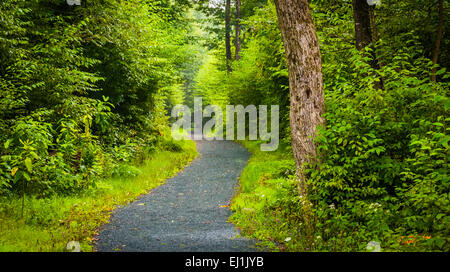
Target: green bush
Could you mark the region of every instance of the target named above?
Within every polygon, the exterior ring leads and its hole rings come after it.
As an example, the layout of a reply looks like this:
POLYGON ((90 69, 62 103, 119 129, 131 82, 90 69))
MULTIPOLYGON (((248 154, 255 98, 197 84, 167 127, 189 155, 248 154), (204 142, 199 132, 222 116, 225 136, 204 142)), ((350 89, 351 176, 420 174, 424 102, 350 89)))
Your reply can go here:
POLYGON ((325 128, 320 130, 317 140, 320 164, 311 166, 309 172, 309 182, 311 187, 310 198, 315 209, 317 235, 321 236, 325 242, 332 240, 342 242, 341 247, 364 250, 366 243, 372 240, 378 241, 387 248, 398 248, 403 243, 401 236, 412 236, 417 250, 449 250, 450 224, 448 161, 449 152, 448 147, 448 114, 449 104, 447 83, 432 84, 427 76, 417 76, 416 70, 431 70, 426 61, 418 60, 419 67, 411 67, 408 53, 400 54, 379 72, 384 77, 385 89, 374 89, 374 78, 367 78, 358 82, 360 74, 371 74, 370 68, 363 59, 358 58, 358 52, 354 52, 355 56, 349 66, 341 69, 359 71, 350 79, 354 84, 336 83, 329 85, 326 100, 327 108, 325 128))
POLYGON ((112 176, 115 177, 123 177, 121 178, 134 177, 139 176, 143 172, 134 166, 123 164, 119 164, 119 165, 115 167, 112 176))
MULTIPOLYGON (((450 247, 450 223, 448 161, 449 123, 448 112, 450 108, 448 74, 445 68, 437 68, 441 82, 431 83, 430 76, 433 65, 424 52, 421 44, 414 32, 403 33, 394 38, 401 43, 389 44, 381 40, 374 47, 382 65, 376 68, 372 67, 373 49, 358 51, 346 41, 344 33, 353 35, 351 6, 338 4, 328 7, 313 1, 313 7, 321 45, 326 110, 324 126, 318 129, 317 150, 320 163, 308 165, 309 202, 299 197, 292 154, 284 150, 273 153, 260 154, 250 143, 244 143, 252 152, 252 156, 240 179, 240 190, 231 207, 236 213, 230 218, 245 234, 265 242, 278 250, 299 251, 367 251, 367 244, 371 241, 379 242, 383 251, 448 251, 450 247), (311 219, 304 215, 311 208, 311 219), (312 233, 307 229, 306 224, 311 224, 312 233)), ((266 37, 276 41, 276 30, 272 29, 270 3, 248 21, 256 32, 250 37, 241 59, 227 82, 231 86, 228 95, 232 101, 262 101, 272 99, 282 104, 283 100, 276 97, 277 92, 282 90, 280 85, 274 86, 275 79, 271 77, 271 83, 265 84, 269 71, 282 77, 285 66, 271 66, 278 58, 273 46, 277 43, 265 44, 266 37)), ((291 144, 286 133, 280 143, 291 144)))
POLYGON ((166 148, 178 152, 182 149, 178 144, 170 142, 163 144, 170 133, 167 108, 176 103, 183 103, 183 88, 192 80, 195 67, 199 61, 196 53, 199 49, 194 40, 185 41, 192 24, 186 24, 188 3, 172 3, 166 0, 153 2, 131 1, 93 1, 81 6, 69 6, 64 1, 50 0, 34 1, 9 0, 0 2, 0 195, 30 194, 37 197, 45 197, 55 194, 75 194, 96 185, 96 180, 114 175, 135 175, 136 171, 129 165, 142 163, 151 153, 166 148))

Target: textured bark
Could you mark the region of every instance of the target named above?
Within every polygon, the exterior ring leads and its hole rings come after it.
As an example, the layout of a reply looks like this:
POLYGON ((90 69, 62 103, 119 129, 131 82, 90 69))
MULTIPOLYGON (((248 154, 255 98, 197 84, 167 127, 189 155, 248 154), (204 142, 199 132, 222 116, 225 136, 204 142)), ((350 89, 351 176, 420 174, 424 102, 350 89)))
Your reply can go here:
POLYGON ((231 31, 231 0, 226 0, 225 5, 225 41, 226 55, 226 59, 227 71, 231 73, 231 68, 230 64, 232 56, 231 49, 230 35, 231 31))
POLYGON ((369 9, 369 10, 371 25, 372 39, 373 43, 375 43, 379 41, 378 33, 376 25, 376 20, 375 15, 374 6, 371 6, 369 9))
POLYGON ((241 43, 241 38, 240 40, 241 32, 241 26, 240 21, 241 17, 241 13, 240 9, 241 5, 241 0, 235 0, 236 15, 235 28, 235 59, 238 60, 240 59, 241 43))
POLYGON ((316 134, 316 127, 324 122, 322 115, 325 111, 323 88, 321 57, 318 40, 313 21, 311 15, 308 0, 275 0, 279 25, 282 35, 286 54, 289 77, 290 95, 290 121, 292 136, 292 145, 297 168, 297 175, 299 183, 299 192, 301 196, 306 196, 307 192, 306 182, 304 172, 304 163, 310 162, 315 158, 316 152, 316 147, 314 143, 314 138, 316 134))
POLYGON ((353 11, 355 30, 355 44, 357 49, 360 50, 364 48, 369 45, 372 41, 372 35, 370 17, 370 7, 367 2, 367 0, 353 0, 353 11))
MULTIPOLYGON (((439 0, 439 22, 437 34, 435 47, 433 55, 433 64, 437 64, 438 62, 438 58, 440 50, 440 45, 442 37, 443 28, 444 20, 444 9, 443 0, 439 0)), ((436 68, 433 68, 432 75, 432 81, 436 83, 436 68)))

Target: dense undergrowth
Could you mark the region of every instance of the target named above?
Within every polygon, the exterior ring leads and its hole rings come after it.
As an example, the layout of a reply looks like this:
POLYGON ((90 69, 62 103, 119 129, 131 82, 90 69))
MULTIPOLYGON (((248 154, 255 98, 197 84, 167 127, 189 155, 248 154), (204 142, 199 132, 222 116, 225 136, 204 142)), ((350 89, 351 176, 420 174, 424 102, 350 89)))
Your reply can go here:
POLYGON ((195 73, 198 54, 201 49, 193 32, 193 26, 189 21, 189 3, 174 4, 164 0, 143 3, 139 1, 85 1, 79 6, 69 6, 66 1, 52 0, 31 1, 9 0, 0 2, 0 196, 30 195, 41 198, 57 195, 70 195, 94 187, 97 180, 119 175, 133 167, 124 165, 143 161, 145 155, 156 150, 179 149, 170 138, 168 110, 174 104, 183 102, 185 89, 195 73))
MULTIPOLYGON (((435 225, 424 229, 408 223, 409 218, 401 218, 413 213, 415 206, 399 205, 403 210, 393 208, 381 199, 374 200, 363 197, 341 197, 343 204, 339 204, 335 201, 328 203, 321 193, 325 192, 330 189, 311 189, 310 196, 313 202, 313 237, 308 237, 305 229, 303 216, 304 212, 301 200, 298 194, 298 186, 295 176, 295 163, 289 146, 281 146, 276 152, 260 152, 260 141, 245 141, 241 143, 253 153, 240 178, 240 187, 230 206, 233 213, 229 220, 241 230, 242 235, 253 238, 258 240, 260 246, 266 250, 277 251, 290 251, 294 252, 303 251, 371 251, 367 247, 370 242, 374 241, 380 244, 382 251, 446 251, 448 246, 448 224, 444 214, 448 206, 441 206, 440 216, 431 217, 435 225)), ((321 181, 314 180, 317 186, 327 186, 330 179, 321 181)), ((425 213, 424 218, 414 216, 420 224, 430 217, 425 213)), ((430 200, 423 194, 423 201, 430 200)), ((443 200, 434 202, 440 204, 443 200)), ((365 190, 372 190, 369 186, 365 190)))
POLYGON ((197 156, 194 142, 189 140, 179 143, 177 151, 160 151, 147 154, 143 162, 135 167, 124 165, 116 177, 98 180, 96 186, 76 194, 64 196, 59 195, 43 198, 25 197, 25 208, 22 215, 20 198, 0 197, 0 251, 23 251, 27 252, 44 251, 67 251, 66 245, 70 241, 79 241, 82 251, 92 251, 95 247, 95 237, 100 226, 108 222, 111 212, 120 205, 124 205, 136 199, 141 195, 162 184, 170 177, 175 174, 197 156))
POLYGON ((438 82, 432 82, 430 77, 433 66, 420 29, 401 29, 389 28, 389 21, 394 20, 388 12, 398 4, 389 2, 377 9, 379 20, 385 23, 379 26, 381 39, 371 47, 359 51, 348 40, 353 37, 352 10, 350 1, 344 5, 331 1, 312 1, 311 6, 320 41, 326 110, 324 126, 319 128, 317 137, 318 163, 307 166, 308 198, 299 198, 292 152, 282 146, 289 146, 288 103, 284 98, 288 97, 287 76, 274 5, 270 2, 259 8, 245 22, 252 32, 248 37, 240 60, 233 63, 233 72, 216 80, 225 84, 229 101, 246 105, 256 103, 278 104, 288 109, 281 117, 281 145, 277 152, 261 152, 255 142, 243 142, 254 154, 240 179, 241 192, 234 200, 232 208, 236 212, 231 219, 247 235, 259 239, 277 250, 298 251, 366 251, 369 242, 374 241, 380 244, 383 251, 448 251, 450 247, 450 180, 448 175, 449 163, 449 75, 446 68, 437 68, 438 82), (381 65, 372 66, 374 56, 381 65))
MULTIPOLYGON (((230 105, 280 105, 280 148, 273 152, 260 152, 258 142, 243 142, 254 154, 240 179, 241 189, 231 205, 235 213, 231 219, 247 235, 257 238, 274 250, 301 251, 365 251, 369 241, 379 242, 383 251, 448 251, 450 247, 450 181, 448 175, 449 137, 449 35, 443 35, 438 65, 432 62, 438 18, 437 1, 419 0, 396 1, 384 0, 375 9, 377 39, 362 50, 356 50, 352 1, 330 0, 311 0, 311 9, 320 44, 326 110, 324 127, 319 128, 316 140, 318 164, 307 165, 308 199, 299 198, 290 141, 289 100, 289 83, 283 44, 278 27, 274 1, 242 1, 242 48, 239 59, 225 60, 223 37, 223 29, 215 25, 224 16, 222 7, 207 7, 216 11, 216 22, 194 11, 189 1, 142 1, 94 0, 75 7, 58 0, 9 0, 0 2, 0 140, 1 250, 61 251, 68 239, 81 240, 83 250, 91 250, 90 240, 97 226, 107 220, 108 209, 131 200, 144 191, 154 187, 192 158, 192 150, 170 139, 168 111, 171 107, 199 95, 205 102, 223 107, 230 105), (434 69, 437 81, 430 80, 434 69), (145 178, 156 173, 153 179, 145 178)), ((444 29, 449 29, 449 20, 444 20, 444 29)))
MULTIPOLYGON (((340 83, 329 84, 326 96, 327 111, 325 128, 320 128, 317 139, 319 163, 308 167, 309 200, 301 199, 298 194, 292 154, 282 148, 274 153, 260 152, 256 143, 246 143, 254 155, 241 177, 241 193, 235 200, 232 208, 237 212, 232 219, 247 234, 264 241, 274 240, 284 250, 299 251, 365 251, 368 242, 375 241, 381 244, 383 251, 447 251, 449 247, 449 228, 450 220, 448 162, 448 111, 450 107, 448 99, 448 85, 431 83, 427 78, 421 79, 411 75, 406 69, 399 72, 386 65, 389 74, 385 78, 385 90, 374 90, 372 81, 362 82, 355 79, 354 84, 340 83), (311 222, 305 222, 306 209, 311 209, 311 222), (307 223, 312 231, 308 232, 307 223)), ((356 63, 365 64, 357 58, 353 58, 356 63)), ((395 65, 408 65, 400 61, 395 65)))
POLYGON ((103 0, 81 1, 81 5, 70 5, 62 0, 7 0, 0 3, 0 251, 62 251, 69 240, 80 240, 83 250, 91 250, 90 239, 98 225, 106 222, 110 210, 118 204, 124 204, 159 184, 189 162, 195 153, 191 142, 182 143, 171 140, 169 109, 175 104, 183 103, 186 90, 195 73, 202 48, 197 42, 199 36, 190 20, 195 16, 188 1, 176 3, 169 1, 132 1, 103 0))

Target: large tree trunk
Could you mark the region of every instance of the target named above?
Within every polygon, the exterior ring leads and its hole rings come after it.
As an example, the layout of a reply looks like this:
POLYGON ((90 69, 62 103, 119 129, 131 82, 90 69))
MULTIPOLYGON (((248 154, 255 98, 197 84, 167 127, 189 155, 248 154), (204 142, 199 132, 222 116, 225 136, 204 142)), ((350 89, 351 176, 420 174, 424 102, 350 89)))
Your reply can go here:
POLYGON ((225 5, 225 39, 226 55, 226 59, 227 71, 231 73, 231 66, 230 64, 232 56, 231 49, 230 35, 231 31, 231 0, 226 0, 225 5))
POLYGON ((241 5, 241 0, 235 0, 236 15, 235 28, 235 35, 236 33, 235 42, 235 59, 238 60, 240 59, 241 43, 240 34, 241 36, 241 26, 240 21, 241 17, 241 13, 240 9, 241 5))
MULTIPOLYGON (((437 34, 435 47, 433 55, 433 64, 437 64, 438 62, 438 58, 440 50, 440 44, 442 37, 443 28, 444 20, 444 9, 443 0, 439 0, 439 22, 437 34)), ((436 83, 436 68, 433 68, 432 73, 432 81, 436 83)))
POLYGON ((316 147, 314 142, 314 138, 316 134, 316 127, 324 122, 322 115, 325 111, 322 76, 321 54, 320 53, 318 40, 313 21, 311 15, 308 0, 275 0, 279 25, 282 35, 286 54, 289 77, 290 97, 290 121, 292 136, 292 145, 297 168, 297 174, 299 185, 299 192, 301 196, 307 196, 307 189, 304 171, 304 163, 310 162, 315 158, 316 152, 316 147))

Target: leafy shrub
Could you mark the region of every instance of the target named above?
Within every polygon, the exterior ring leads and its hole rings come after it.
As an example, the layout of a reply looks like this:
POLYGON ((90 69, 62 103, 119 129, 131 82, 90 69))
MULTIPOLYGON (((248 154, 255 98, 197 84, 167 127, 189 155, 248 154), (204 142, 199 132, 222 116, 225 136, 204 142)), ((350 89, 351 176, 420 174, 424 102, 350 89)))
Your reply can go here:
MULTIPOLYGON (((381 242, 388 248, 397 248, 401 243, 401 236, 427 237, 427 239, 415 239, 416 245, 424 250, 445 250, 449 248, 449 214, 448 142, 450 138, 447 132, 449 118, 445 118, 449 108, 448 83, 434 84, 427 79, 417 75, 416 70, 431 70, 425 61, 418 60, 419 67, 412 67, 409 60, 412 56, 400 54, 379 72, 384 76, 385 89, 374 89, 374 78, 366 78, 358 82, 358 74, 354 74, 354 85, 335 83, 329 86, 326 99, 327 108, 325 129, 321 130, 317 141, 321 165, 312 166, 310 172, 311 200, 316 208, 317 232, 326 240, 341 241, 342 248, 356 248, 362 251, 366 242, 373 240, 381 242)), ((363 74, 370 74, 370 68, 365 61, 358 58, 357 51, 350 66, 342 69, 353 69, 363 74)))
POLYGON ((135 177, 143 173, 142 172, 142 171, 135 167, 130 165, 122 164, 118 164, 114 169, 112 176, 115 177, 121 177, 125 178, 130 177, 135 177))
MULTIPOLYGON (((396 38, 403 39, 403 49, 395 49, 381 41, 376 46, 377 56, 382 56, 383 67, 375 70, 371 65, 373 53, 368 49, 360 52, 353 48, 346 48, 344 42, 332 40, 329 34, 345 32, 340 22, 347 19, 339 14, 331 22, 318 20, 331 33, 322 33, 323 69, 325 85, 326 123, 319 131, 316 141, 320 163, 309 165, 307 172, 309 187, 309 202, 299 197, 294 175, 295 168, 291 155, 285 154, 284 158, 269 153, 262 155, 246 143, 252 152, 252 156, 240 179, 240 193, 233 201, 232 209, 236 212, 231 218, 246 234, 276 246, 277 249, 292 251, 366 251, 368 242, 378 241, 383 251, 448 251, 450 244, 450 226, 448 162, 449 151, 448 114, 450 108, 448 72, 443 68, 437 71, 444 82, 434 83, 430 81, 432 63, 425 57, 414 33, 406 33, 396 38), (311 208, 311 221, 304 215, 311 208), (310 224, 313 233, 309 233, 306 224, 310 224), (384 85, 379 88, 381 79, 384 85)), ((249 86, 259 79, 241 74, 249 86)), ((244 54, 241 65, 247 65, 246 60, 255 64, 260 60, 248 60, 244 54)), ((252 48, 242 53, 247 55, 260 45, 251 44, 252 48)), ((280 142, 289 144, 289 137, 280 142)), ((250 65, 245 72, 256 69, 250 65)))
POLYGON ((170 138, 170 139, 163 140, 161 144, 161 149, 164 150, 175 152, 180 152, 183 150, 182 143, 181 143, 170 138))
MULTIPOLYGON (((168 2, 117 1, 113 0, 106 3, 95 1, 87 5, 69 7, 64 1, 46 0, 39 1, 8 0, 0 2, 0 157, 0 194, 14 195, 21 192, 43 197, 55 194, 73 194, 95 185, 97 178, 112 176, 116 165, 140 163, 152 152, 159 150, 160 138, 167 137, 170 131, 166 108, 172 104, 182 102, 185 81, 192 80, 193 74, 183 70, 197 61, 196 54, 189 51, 196 47, 184 42, 189 25, 184 20, 186 3, 176 5, 168 2), (164 15, 159 14, 162 7, 164 15)), ((178 151, 180 147, 176 144, 168 143, 167 148, 178 151)))

